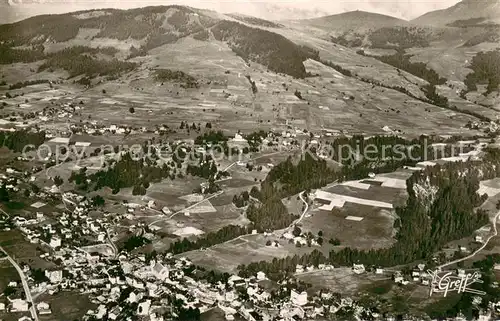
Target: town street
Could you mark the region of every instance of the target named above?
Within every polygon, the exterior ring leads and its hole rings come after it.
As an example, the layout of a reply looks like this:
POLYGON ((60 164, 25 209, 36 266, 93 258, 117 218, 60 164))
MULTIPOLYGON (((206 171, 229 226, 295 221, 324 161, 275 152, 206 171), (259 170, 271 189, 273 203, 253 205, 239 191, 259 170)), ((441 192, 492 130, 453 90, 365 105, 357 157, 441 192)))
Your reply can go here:
POLYGON ((20 267, 12 257, 0 246, 0 251, 2 251, 7 257, 10 263, 14 266, 17 271, 19 275, 26 295, 26 299, 29 304, 31 304, 30 310, 32 318, 36 321, 39 321, 38 316, 36 310, 36 309, 26 277, 24 273, 20 267))

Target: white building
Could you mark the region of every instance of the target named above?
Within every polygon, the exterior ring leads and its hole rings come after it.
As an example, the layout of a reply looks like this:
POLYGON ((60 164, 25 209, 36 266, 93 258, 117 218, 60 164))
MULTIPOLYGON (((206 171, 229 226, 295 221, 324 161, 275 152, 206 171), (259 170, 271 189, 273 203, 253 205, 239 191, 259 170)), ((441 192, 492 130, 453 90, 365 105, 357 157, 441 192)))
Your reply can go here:
POLYGON ((236 133, 233 139, 233 142, 246 142, 246 139, 243 138, 241 134, 237 133, 237 135, 236 133))
POLYGON ((365 272, 365 268, 363 264, 354 264, 353 266, 353 270, 355 274, 361 274, 365 272))
POLYGON ((44 315, 51 314, 52 312, 48 303, 44 302, 41 302, 36 305, 36 308, 39 312, 39 314, 44 315))
POLYGON ((162 281, 164 281, 168 278, 169 274, 169 269, 160 263, 153 263, 151 267, 153 275, 157 278, 162 281))
POLYGON ((20 299, 15 299, 11 301, 12 309, 11 307, 11 312, 25 312, 29 310, 28 302, 24 300, 20 299))
POLYGON ((52 237, 49 244, 50 247, 55 248, 60 247, 62 243, 61 239, 57 237, 52 237))
POLYGON ((303 306, 303 305, 307 304, 308 300, 307 299, 307 294, 305 291, 299 294, 299 293, 293 290, 291 290, 290 298, 292 303, 299 306, 303 306))
POLYGON ((51 283, 58 283, 62 282, 63 274, 62 270, 51 271, 47 271, 46 269, 45 274, 48 279, 49 279, 51 283))
POLYGON ((137 315, 142 316, 148 316, 151 305, 151 300, 146 300, 146 301, 139 303, 137 310, 137 315))
POLYGON ((236 275, 232 275, 228 280, 228 284, 232 286, 236 285, 234 284, 236 283, 240 283, 238 282, 244 281, 244 279, 236 275))
POLYGON ((130 303, 134 303, 138 301, 138 297, 136 293, 135 292, 131 292, 129 295, 128 299, 126 300, 130 303))

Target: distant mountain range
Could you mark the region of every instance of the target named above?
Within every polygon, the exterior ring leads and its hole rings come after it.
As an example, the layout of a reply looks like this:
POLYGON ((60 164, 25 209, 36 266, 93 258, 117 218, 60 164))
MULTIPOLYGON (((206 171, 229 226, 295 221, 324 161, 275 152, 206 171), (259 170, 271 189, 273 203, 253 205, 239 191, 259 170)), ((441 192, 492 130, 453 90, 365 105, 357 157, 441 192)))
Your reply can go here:
POLYGON ((398 25, 405 25, 409 22, 405 20, 381 14, 362 11, 358 10, 339 14, 310 19, 306 19, 305 23, 311 26, 317 27, 326 30, 336 30, 341 31, 354 30, 358 31, 386 27, 390 27, 398 25))
POLYGON ((423 15, 413 20, 412 23, 421 25, 440 26, 444 26, 454 21, 471 19, 476 18, 486 18, 495 22, 500 22, 500 0, 464 0, 449 8, 430 12, 423 15))
MULTIPOLYGON (((163 5, 183 5, 198 8, 208 9, 226 13, 234 12, 269 20, 304 19, 328 15, 328 11, 323 11, 316 8, 299 7, 283 4, 276 4, 263 2, 237 1, 209 2, 202 0, 150 0, 146 2, 148 6, 163 5)), ((44 14, 58 14, 82 10, 109 8, 128 9, 139 7, 136 2, 122 1, 114 1, 106 0, 98 1, 64 0, 64 4, 59 0, 0 0, 0 8, 3 8, 0 14, 0 21, 6 23, 18 21, 32 16, 44 14)))
MULTIPOLYGON (((265 2, 239 1, 209 2, 201 0, 185 0, 181 1, 169 0, 162 1, 158 0, 149 0, 146 5, 165 5, 180 4, 193 7, 210 9, 220 12, 235 12, 270 20, 311 19, 311 24, 323 27, 329 25, 333 28, 340 28, 345 29, 361 27, 368 28, 389 26, 401 24, 404 20, 385 15, 362 11, 356 11, 332 15, 316 6, 308 5, 300 1, 294 4, 265 2)), ((98 0, 94 1, 70 0, 0 0, 0 22, 7 23, 21 20, 35 15, 48 14, 57 14, 80 10, 86 10, 98 8, 108 8, 129 9, 137 6, 137 2, 125 1, 98 0)), ((410 21, 419 25, 443 26, 453 21, 474 18, 489 18, 495 21, 500 20, 500 0, 464 0, 449 8, 430 12, 410 21)), ((337 10, 345 10, 345 4, 336 4, 331 6, 337 10)))

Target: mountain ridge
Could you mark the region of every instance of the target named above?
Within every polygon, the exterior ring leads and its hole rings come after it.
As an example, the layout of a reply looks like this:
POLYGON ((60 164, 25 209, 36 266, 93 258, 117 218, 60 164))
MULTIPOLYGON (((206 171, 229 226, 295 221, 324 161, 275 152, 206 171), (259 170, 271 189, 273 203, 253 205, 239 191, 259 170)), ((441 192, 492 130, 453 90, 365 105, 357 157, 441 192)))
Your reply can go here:
POLYGON ((303 1, 299 1, 292 3, 276 1, 270 2, 258 2, 243 0, 239 0, 228 2, 219 2, 215 1, 207 2, 203 0, 184 0, 180 3, 169 0, 149 0, 139 3, 128 1, 93 0, 0 0, 11 12, 1 12, 5 16, 10 16, 9 20, 0 20, 8 23, 36 15, 65 13, 82 10, 112 8, 119 9, 131 9, 141 6, 176 5, 184 5, 213 10, 223 13, 236 12, 268 20, 277 21, 295 19, 306 19, 322 17, 358 9, 370 12, 376 12, 390 16, 401 17, 407 20, 418 14, 424 13, 426 7, 419 9, 418 13, 411 9, 403 3, 396 3, 392 6, 383 5, 373 1, 368 1, 364 4, 333 3, 328 5, 324 4, 313 4, 303 1))
MULTIPOLYGON (((243 1, 242 3, 237 1, 226 3, 210 2, 206 2, 202 0, 184 0, 180 3, 174 0, 150 0, 141 7, 152 6, 177 5, 183 5, 203 9, 213 10, 222 13, 228 14, 233 12, 267 20, 276 21, 289 19, 292 16, 298 19, 302 19, 327 15, 328 11, 323 11, 317 8, 297 8, 290 6, 261 2, 256 3, 243 1)), ((0 4, 4 7, 6 12, 1 12, 0 14, 6 17, 0 21, 4 21, 8 23, 19 21, 33 16, 45 14, 61 14, 77 11, 97 9, 117 9, 126 10, 140 7, 131 2, 114 2, 106 0, 96 2, 72 0, 61 3, 61 0, 1 0, 0 4)))
POLYGON ((296 23, 302 24, 323 30, 327 32, 340 33, 350 31, 357 31, 355 32, 365 31, 382 28, 383 27, 391 27, 400 25, 403 26, 409 23, 405 20, 387 15, 359 10, 351 11, 338 14, 330 15, 317 18, 299 20, 293 21, 296 23))
POLYGON ((458 20, 465 20, 475 18, 488 18, 500 22, 500 0, 464 0, 451 7, 444 9, 429 12, 410 21, 415 24, 435 26, 444 26, 458 20))

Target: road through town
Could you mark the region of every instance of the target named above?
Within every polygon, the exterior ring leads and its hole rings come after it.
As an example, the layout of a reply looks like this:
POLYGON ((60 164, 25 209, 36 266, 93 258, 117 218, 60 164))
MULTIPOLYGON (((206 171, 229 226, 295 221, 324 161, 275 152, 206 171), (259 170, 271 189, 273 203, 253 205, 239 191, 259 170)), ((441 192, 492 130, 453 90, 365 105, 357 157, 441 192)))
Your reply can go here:
POLYGON ((30 308, 30 312, 33 320, 38 321, 38 317, 35 306, 27 280, 25 275, 23 271, 14 259, 0 246, 0 251, 4 253, 9 261, 14 267, 17 271, 20 277, 26 296, 26 301, 30 304, 31 304, 30 308))

